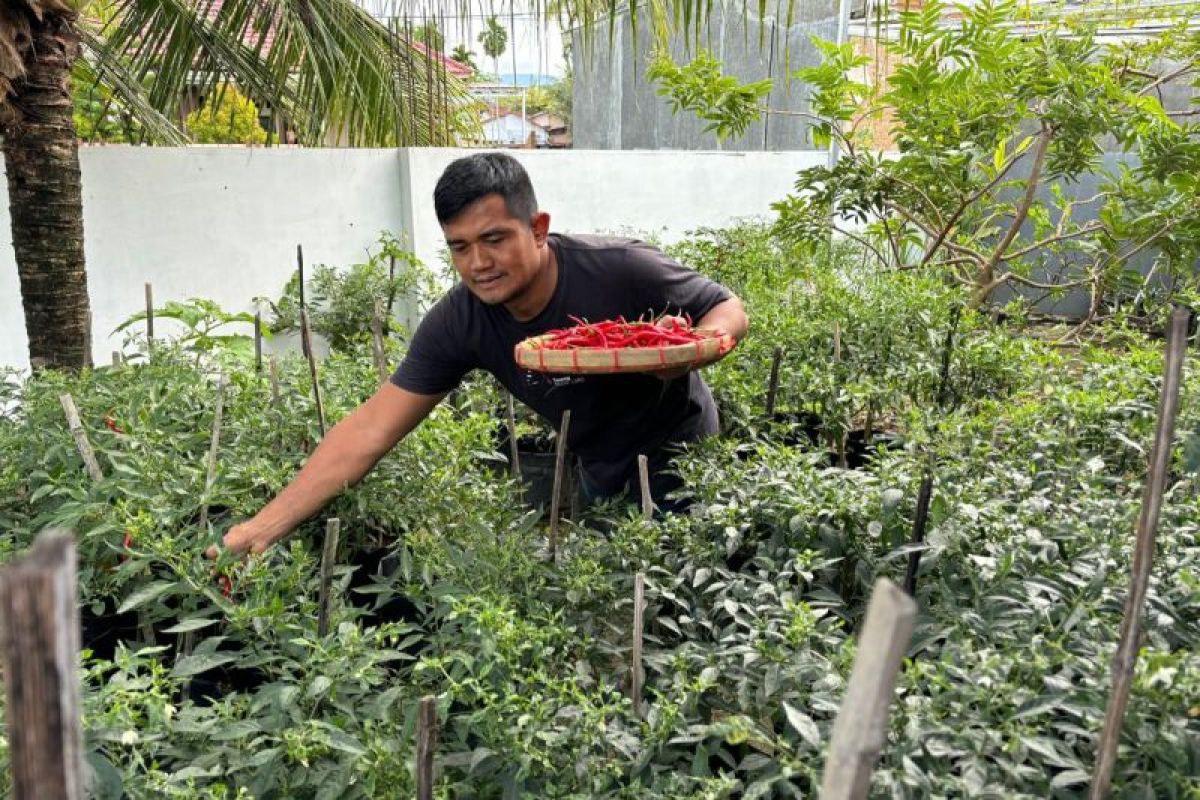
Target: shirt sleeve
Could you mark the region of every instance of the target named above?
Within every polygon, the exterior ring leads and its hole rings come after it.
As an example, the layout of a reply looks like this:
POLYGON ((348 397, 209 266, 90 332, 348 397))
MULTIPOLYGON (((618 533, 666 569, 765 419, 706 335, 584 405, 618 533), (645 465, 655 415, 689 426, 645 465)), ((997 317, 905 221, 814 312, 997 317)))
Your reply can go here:
POLYGON ((404 358, 390 378, 391 383, 414 394, 435 395, 446 393, 458 386, 464 376, 476 365, 465 349, 463 331, 456 330, 452 295, 448 295, 439 300, 419 324, 404 358))
POLYGON ((655 317, 665 314, 689 315, 694 322, 698 321, 714 307, 734 296, 727 288, 694 270, 680 264, 655 247, 638 242, 627 250, 627 268, 630 272, 631 285, 635 288, 637 304, 645 306, 645 310, 655 317))

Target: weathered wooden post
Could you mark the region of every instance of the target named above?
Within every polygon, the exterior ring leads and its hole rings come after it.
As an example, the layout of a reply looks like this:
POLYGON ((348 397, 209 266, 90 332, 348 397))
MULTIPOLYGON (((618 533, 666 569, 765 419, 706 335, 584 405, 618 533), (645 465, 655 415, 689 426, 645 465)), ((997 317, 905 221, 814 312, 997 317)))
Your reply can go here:
POLYGON ((549 537, 548 543, 549 557, 552 562, 557 554, 559 522, 561 507, 561 496, 571 413, 569 409, 563 412, 560 428, 557 435, 555 469, 552 488, 549 537))
POLYGON ((30 553, 0 570, 0 647, 3 657, 9 763, 13 800, 82 800, 84 793, 79 669, 80 625, 77 602, 75 538, 67 531, 55 530, 39 534, 30 553))
POLYGON ((154 346, 154 317, 153 296, 152 283, 146 282, 144 286, 146 313, 146 325, 147 347, 148 355, 152 354, 154 346))
POLYGON ((820 793, 821 800, 860 800, 868 796, 871 775, 886 740, 888 713, 898 672, 912 633, 917 611, 914 600, 888 579, 880 578, 875 585, 858 642, 857 652, 847 690, 834 725, 820 793))
POLYGON ((112 365, 114 368, 122 366, 124 362, 123 357, 120 351, 112 351, 112 365))
POLYGON ((216 388, 215 409, 206 468, 206 476, 199 517, 199 526, 202 530, 207 528, 210 496, 212 488, 215 483, 218 454, 223 414, 224 398, 226 386, 226 378, 223 373, 218 376, 216 388))
POLYGON ((389 378, 387 364, 386 351, 384 342, 383 323, 380 306, 377 304, 372 315, 370 326, 372 337, 372 353, 378 381, 380 386, 387 382, 389 378))
POLYGON ((323 638, 328 632, 332 603, 331 586, 333 569, 336 562, 336 556, 340 534, 340 520, 336 518, 329 518, 326 523, 320 568, 319 588, 318 635, 323 638))
POLYGON ((766 406, 765 410, 767 421, 771 420, 774 416, 779 382, 779 377, 783 351, 781 346, 775 346, 773 353, 766 399, 766 406))
POLYGON ((269 358, 269 371, 271 391, 271 406, 277 409, 281 406, 281 398, 278 363, 277 359, 273 354, 269 358))
POLYGON ((515 413, 514 400, 511 393, 506 392, 507 408, 507 421, 510 439, 510 475, 519 481, 522 477, 519 456, 519 447, 515 413))
POLYGON ((1143 494, 1141 511, 1138 520, 1133 555, 1131 582, 1120 629, 1118 646, 1112 662, 1112 685, 1089 796, 1093 800, 1100 800, 1108 795, 1118 753, 1121 729, 1131 689, 1139 648, 1140 628, 1152 566, 1157 530, 1163 498, 1168 480, 1183 364, 1187 346, 1187 333, 1191 310, 1177 307, 1172 313, 1167 334, 1164 376, 1159 402, 1155 436, 1152 447, 1149 472, 1143 494))
POLYGON ((73 398, 69 393, 60 394, 60 402, 64 410, 70 430, 89 476, 93 481, 98 482, 103 479, 103 474, 89 441, 73 398))
POLYGON ((254 319, 255 366, 256 373, 261 374, 263 365, 262 360, 262 331, 261 310, 256 309, 254 319))
POLYGON ((302 306, 300 310, 301 333, 302 347, 307 357, 312 385, 312 389, 317 413, 320 433, 323 438, 326 432, 326 425, 318 369, 315 354, 312 347, 310 331, 307 313, 302 306))
POLYGON ((635 574, 634 589, 634 599, 632 633, 630 695, 636 717, 641 719, 643 715, 642 695, 643 669, 642 660, 644 625, 644 604, 645 582, 644 573, 640 572, 635 574))
POLYGON ((419 709, 416 754, 416 768, 417 800, 433 800, 434 767, 434 754, 436 750, 437 732, 436 698, 432 696, 427 696, 421 699, 419 709))
POLYGON ((639 477, 639 484, 642 516, 645 520, 652 520, 654 513, 654 503, 650 488, 648 466, 648 456, 639 454, 637 458, 639 477))

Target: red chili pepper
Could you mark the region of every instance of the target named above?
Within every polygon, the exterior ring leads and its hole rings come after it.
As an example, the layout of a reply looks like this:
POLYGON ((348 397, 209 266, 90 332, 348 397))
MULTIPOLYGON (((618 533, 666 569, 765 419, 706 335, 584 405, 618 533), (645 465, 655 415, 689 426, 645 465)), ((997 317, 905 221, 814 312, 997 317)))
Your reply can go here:
POLYGON ((663 324, 641 321, 630 323, 622 318, 592 324, 577 317, 569 317, 576 324, 571 328, 552 330, 546 333, 541 346, 548 350, 582 349, 586 348, 608 350, 631 348, 652 348, 688 344, 703 340, 703 336, 695 332, 691 327, 690 316, 686 324, 678 318, 667 320, 663 324))
POLYGON ((231 597, 233 589, 231 578, 225 574, 220 574, 216 577, 218 582, 221 587, 222 595, 227 599, 231 597))
POLYGON ((103 416, 103 421, 107 428, 111 431, 118 434, 124 434, 127 432, 117 424, 113 416, 113 411, 111 410, 103 416))
MULTIPOLYGON (((127 551, 132 547, 134 540, 130 532, 126 531, 123 537, 123 548, 127 551)), ((129 557, 128 553, 123 553, 118 556, 120 564, 128 561, 129 557)))

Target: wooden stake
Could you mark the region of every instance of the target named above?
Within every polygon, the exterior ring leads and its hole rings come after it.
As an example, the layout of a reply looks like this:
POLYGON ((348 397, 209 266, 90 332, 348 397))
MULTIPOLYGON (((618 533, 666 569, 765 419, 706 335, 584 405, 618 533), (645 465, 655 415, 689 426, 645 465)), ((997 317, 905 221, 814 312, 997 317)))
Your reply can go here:
POLYGON ((210 494, 216 478, 217 461, 223 413, 224 397, 226 385, 226 378, 223 373, 218 376, 216 391, 215 409, 206 469, 206 478, 203 492, 199 518, 199 527, 203 530, 208 528, 208 518, 210 494))
POLYGON ((301 317, 302 326, 301 345, 303 354, 306 358, 310 357, 310 344, 307 340, 304 330, 304 322, 306 310, 305 291, 305 282, 304 265, 302 245, 297 244, 296 252, 298 279, 299 301, 299 309, 301 317))
POLYGON ((562 414, 562 419, 556 442, 556 457, 552 491, 550 515, 550 526, 548 547, 550 559, 553 561, 557 553, 559 520, 561 501, 561 493, 565 463, 571 411, 566 409, 562 414))
POLYGON ((331 590, 332 573, 335 563, 340 534, 340 520, 336 518, 327 519, 320 569, 318 623, 318 635, 322 637, 327 636, 332 603, 331 590))
POLYGON ((303 307, 300 310, 302 348, 306 355, 309 364, 312 387, 317 413, 320 433, 323 438, 326 431, 326 425, 315 354, 312 348, 307 313, 303 307))
POLYGON ((515 415, 514 399, 511 393, 506 393, 507 398, 507 421, 510 437, 510 473, 512 477, 520 481, 522 475, 520 466, 518 438, 515 415))
POLYGON ((644 594, 645 584, 644 573, 639 572, 635 575, 631 664, 630 695, 636 717, 641 719, 643 715, 642 702, 642 684, 643 676, 642 661, 644 622, 644 594))
POLYGON ((112 365, 114 368, 122 366, 124 362, 123 357, 120 351, 112 351, 112 365))
POLYGON ((65 412, 69 428, 89 475, 94 482, 100 482, 104 477, 89 441, 73 398, 69 393, 60 394, 60 402, 65 412))
POLYGON ((782 347, 776 346, 773 351, 767 395, 766 400, 766 416, 768 420, 774 417, 779 380, 779 376, 783 352, 782 347))
MULTIPOLYGON (((913 527, 910 544, 915 546, 923 543, 927 527, 933 480, 932 469, 932 458, 930 458, 919 489, 913 527)), ((922 554, 922 550, 914 550, 909 553, 909 558, 905 580, 905 590, 911 596, 915 596, 917 577, 922 554)))
POLYGON ((1159 402, 1155 436, 1151 453, 1150 468, 1143 495, 1141 511, 1138 519, 1133 557, 1131 582, 1120 630, 1118 646, 1112 662, 1112 689, 1107 708, 1096 765, 1089 796, 1093 800, 1100 800, 1108 795, 1118 753, 1122 723, 1129 697, 1139 649, 1140 628, 1152 566, 1158 523, 1169 474, 1183 363, 1187 346, 1187 332, 1191 311, 1177 306, 1172 313, 1167 334, 1164 376, 1159 402))
POLYGON ((432 800, 434 796, 433 792, 434 776, 434 754, 436 749, 437 731, 436 698, 431 695, 421 699, 419 707, 416 753, 416 768, 417 800, 432 800))
POLYGON ((93 313, 90 309, 86 315, 84 338, 84 364, 89 368, 93 366, 93 325, 94 317, 93 313))
POLYGON ((834 725, 820 793, 821 800, 860 800, 867 797, 873 769, 886 739, 888 711, 894 691, 896 678, 915 623, 916 603, 887 578, 880 578, 875 584, 858 643, 857 652, 847 690, 834 725))
POLYGON ((0 570, 0 647, 3 658, 11 796, 17 800, 52 798, 59 800, 81 800, 85 797, 79 673, 80 625, 78 610, 75 538, 67 531, 56 530, 40 533, 30 553, 0 570))
POLYGON ((269 371, 271 390, 271 403, 273 407, 278 409, 281 404, 281 399, 279 375, 278 362, 276 356, 272 355, 269 358, 269 371))
POLYGON ((256 310, 255 314, 254 323, 255 355, 255 368, 257 373, 261 374, 263 365, 262 362, 262 334, 261 311, 256 310))
POLYGON ((649 520, 653 519, 654 511, 654 504, 650 489, 649 479, 648 460, 646 455, 639 454, 637 458, 639 477, 639 481, 641 505, 642 514, 644 519, 649 520))
POLYGON ((383 331, 383 324, 379 307, 376 306, 370 325, 372 336, 372 352, 378 380, 380 387, 389 380, 383 331))
POLYGON ((154 318, 153 295, 152 284, 148 282, 144 284, 146 311, 146 330, 148 353, 153 352, 154 332, 154 318))

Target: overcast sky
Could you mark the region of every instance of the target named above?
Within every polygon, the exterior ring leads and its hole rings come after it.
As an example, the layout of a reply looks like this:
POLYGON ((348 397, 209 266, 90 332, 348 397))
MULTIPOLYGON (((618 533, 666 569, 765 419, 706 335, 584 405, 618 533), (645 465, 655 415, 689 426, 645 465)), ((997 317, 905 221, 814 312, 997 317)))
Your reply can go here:
POLYGON ((450 52, 459 44, 465 44, 475 53, 477 66, 489 73, 496 70, 491 59, 485 56, 477 39, 488 17, 494 15, 509 33, 508 47, 499 59, 498 70, 502 81, 510 81, 514 68, 517 74, 531 73, 558 76, 564 72, 562 53, 562 34, 556 21, 538 21, 530 11, 531 4, 524 0, 472 0, 470 14, 464 19, 459 19, 460 1, 454 0, 355 0, 359 5, 378 17, 409 17, 418 25, 423 18, 436 19, 439 15, 445 20, 441 27, 446 39, 446 51, 450 52))

